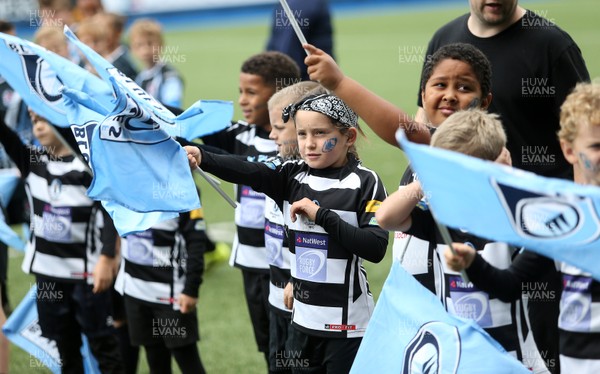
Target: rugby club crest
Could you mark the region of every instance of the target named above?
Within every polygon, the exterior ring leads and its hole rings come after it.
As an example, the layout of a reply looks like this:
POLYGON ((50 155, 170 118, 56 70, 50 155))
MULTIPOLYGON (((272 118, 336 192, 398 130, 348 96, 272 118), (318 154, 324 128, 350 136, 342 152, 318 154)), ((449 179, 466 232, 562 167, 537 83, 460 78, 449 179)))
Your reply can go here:
POLYGON ((582 196, 545 195, 513 187, 493 180, 492 185, 495 189, 516 233, 525 239, 548 240, 556 241, 564 240, 566 245, 584 244, 597 240, 600 235, 600 220, 591 198, 582 196))
POLYGON ((461 352, 461 344, 459 332, 457 327, 443 322, 433 321, 422 325, 405 349, 402 368, 402 374, 416 374, 457 373, 461 352))

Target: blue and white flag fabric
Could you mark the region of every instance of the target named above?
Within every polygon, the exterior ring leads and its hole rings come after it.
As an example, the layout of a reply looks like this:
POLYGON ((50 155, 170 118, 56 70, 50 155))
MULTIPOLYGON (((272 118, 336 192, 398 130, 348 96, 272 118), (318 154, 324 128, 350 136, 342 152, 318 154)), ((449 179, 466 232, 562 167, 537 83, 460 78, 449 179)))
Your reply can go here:
POLYGON ((409 158, 413 169, 417 174, 428 199, 429 206, 435 218, 442 224, 457 229, 465 230, 474 235, 494 241, 503 242, 522 247, 559 261, 563 261, 591 274, 595 279, 600 280, 600 216, 600 187, 576 184, 566 180, 542 177, 528 172, 446 150, 410 143, 401 132, 397 132, 398 142, 409 158))
POLYGON ((507 352, 479 326, 472 320, 449 315, 437 298, 420 284, 402 268, 399 262, 394 262, 381 293, 352 367, 351 373, 392 373, 413 374, 420 373, 461 374, 486 373, 507 374, 532 373, 528 369, 507 352))
POLYGON ((20 251, 24 251, 25 247, 25 243, 17 233, 11 229, 11 228, 6 222, 4 214, 0 211, 0 241, 9 246, 15 249, 20 251))
MULTIPOLYGON (((9 169, 0 169, 0 208, 4 209, 8 206, 17 185, 20 179, 20 174, 16 168, 9 169)), ((0 210, 0 241, 11 247, 20 250, 24 250, 25 246, 25 243, 18 234, 14 232, 6 222, 4 214, 0 210)))
POLYGON ((130 210, 116 203, 112 202, 102 201, 102 205, 111 217, 120 237, 125 237, 131 234, 145 231, 149 229, 160 222, 176 218, 179 216, 179 213, 173 212, 155 212, 141 213, 130 210))
MULTIPOLYGON (((103 158, 98 159, 92 157, 93 141, 94 136, 98 139, 98 124, 103 122, 108 113, 96 113, 104 109, 90 97, 84 93, 65 89, 64 94, 67 113, 73 123, 81 123, 81 125, 71 127, 74 136, 84 160, 88 163, 93 170, 92 162, 103 164, 103 158), (75 98, 79 101, 77 102, 71 98, 75 98), (80 102, 86 104, 81 106, 80 102)), ((146 230, 158 223, 178 216, 177 212, 157 212, 140 213, 127 208, 113 199, 102 201, 103 206, 112 218, 119 235, 123 237, 136 232, 141 232, 146 230)), ((130 145, 117 142, 108 146, 116 147, 126 147, 130 145)), ((124 178, 129 182, 132 175, 115 175, 114 178, 124 178)), ((138 161, 143 165, 132 165, 138 170, 145 165, 146 160, 138 161)), ((121 197, 129 193, 130 188, 117 195, 121 197)), ((93 178, 103 177, 95 174, 93 178)), ((147 167, 154 167, 152 164, 147 167)))
MULTIPOLYGON (((149 119, 147 114, 139 107, 137 102, 127 95, 117 95, 117 106, 93 130, 90 148, 91 152, 90 157, 94 177, 88 191, 88 196, 95 200, 114 202, 136 212, 185 212, 200 208, 200 202, 188 163, 185 150, 153 121, 149 119)), ((76 96, 69 95, 70 90, 66 90, 64 94, 73 100, 76 96)), ((112 83, 116 85, 116 81, 111 77, 112 83)), ((85 122, 83 117, 79 123, 85 122)))
POLYGON ((122 73, 110 63, 92 49, 80 41, 69 28, 65 26, 65 36, 79 48, 105 82, 111 82, 115 90, 115 96, 126 96, 136 103, 139 113, 143 113, 144 120, 154 123, 170 136, 179 136, 189 140, 216 132, 230 125, 233 114, 233 103, 228 101, 198 101, 177 117, 153 97, 147 93, 134 81, 122 73))
MULTIPOLYGON (((18 346, 30 354, 30 358, 29 362, 30 368, 36 367, 39 369, 46 367, 56 374, 61 374, 61 361, 55 341, 43 337, 38 321, 38 314, 36 304, 36 297, 61 297, 56 290, 38 290, 34 284, 28 293, 6 321, 2 329, 6 337, 14 344, 18 346)), ((82 339, 83 343, 81 349, 84 365, 84 372, 90 374, 100 373, 97 361, 93 356, 91 352, 86 338, 82 334, 82 339)))
POLYGON ((11 168, 7 169, 0 169, 0 207, 6 208, 10 201, 21 177, 19 171, 15 168, 11 168))
POLYGON ((57 126, 64 127, 70 126, 66 114, 62 99, 61 90, 64 85, 74 89, 88 93, 99 101, 108 106, 112 99, 112 92, 111 87, 93 74, 70 61, 31 42, 9 35, 0 32, 0 74, 23 99, 28 106, 35 112, 57 126))

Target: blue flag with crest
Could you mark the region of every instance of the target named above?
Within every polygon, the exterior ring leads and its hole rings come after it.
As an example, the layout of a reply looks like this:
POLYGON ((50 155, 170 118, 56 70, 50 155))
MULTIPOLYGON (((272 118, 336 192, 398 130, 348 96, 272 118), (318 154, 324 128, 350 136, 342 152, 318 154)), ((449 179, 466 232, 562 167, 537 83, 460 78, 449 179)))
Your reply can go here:
MULTIPOLYGON (((94 149, 102 149, 102 145, 94 142, 99 142, 98 127, 111 113, 105 113, 105 109, 86 94, 65 88, 64 94, 67 113, 72 123, 82 123, 71 128, 83 157, 95 172, 93 180, 101 179, 101 184, 107 184, 113 188, 126 188, 120 192, 116 190, 112 190, 107 193, 114 193, 117 198, 103 199, 102 204, 111 217, 120 236, 126 236, 133 233, 144 231, 159 222, 177 217, 178 212, 166 211, 139 212, 129 209, 120 202, 132 193, 138 193, 135 189, 128 186, 129 183, 144 188, 144 192, 152 192, 144 183, 166 183, 164 181, 154 182, 148 177, 143 179, 143 183, 131 183, 131 174, 119 175, 111 176, 110 169, 100 166, 99 176, 94 165, 98 163, 104 166, 105 158, 96 159, 94 149), (125 181, 126 187, 114 187, 115 181, 118 177, 125 181)), ((149 160, 141 156, 141 159, 130 159, 131 165, 138 172, 145 168, 164 167, 164 165, 145 165, 149 160)), ((117 148, 135 146, 128 143, 116 142, 109 142, 108 148, 113 147, 112 151, 121 153, 112 156, 119 156, 123 151, 117 148)), ((148 204, 145 208, 152 209, 152 205, 148 204)))
POLYGON ((417 174, 428 197, 428 203, 435 217, 439 222, 452 228, 466 230, 470 233, 487 239, 519 246, 559 261, 563 261, 590 273, 595 279, 600 280, 600 216, 600 187, 576 184, 566 180, 542 177, 528 172, 446 150, 416 144, 408 142, 401 131, 397 135, 399 143, 411 161, 411 166, 417 174))
POLYGON ((425 288, 401 267, 399 262, 395 260, 381 293, 352 367, 351 373, 390 373, 413 374, 421 373, 460 374, 486 373, 507 374, 532 373, 508 353, 475 322, 448 314, 437 297, 425 288))
POLYGON ((67 119, 61 92, 63 85, 88 93, 98 101, 108 106, 112 99, 112 91, 109 85, 83 68, 68 60, 31 42, 9 35, 0 32, 0 75, 5 78, 12 88, 18 92, 28 106, 35 112, 48 120, 55 125, 67 128, 70 124, 67 119))
POLYGON ((233 114, 233 103, 228 101, 204 100, 198 101, 177 117, 153 97, 147 93, 134 81, 122 73, 92 49, 80 41, 66 25, 65 27, 65 36, 79 48, 105 82, 112 82, 116 96, 126 96, 135 102, 137 110, 145 116, 144 120, 154 123, 170 136, 179 136, 189 140, 216 132, 230 125, 233 114))

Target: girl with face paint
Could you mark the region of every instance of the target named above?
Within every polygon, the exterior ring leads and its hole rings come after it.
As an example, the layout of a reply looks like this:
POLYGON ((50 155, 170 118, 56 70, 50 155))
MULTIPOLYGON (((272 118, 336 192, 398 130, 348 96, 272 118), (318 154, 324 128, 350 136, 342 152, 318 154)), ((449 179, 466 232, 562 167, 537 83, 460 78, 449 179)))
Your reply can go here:
POLYGON ((191 168, 199 165, 205 170, 233 183, 248 183, 257 191, 261 191, 274 200, 283 213, 285 230, 289 244, 293 301, 292 328, 290 332, 290 351, 301 354, 295 362, 302 362, 304 366, 292 370, 320 369, 329 372, 349 372, 374 307, 373 299, 368 289, 366 272, 362 265, 363 260, 378 262, 384 258, 389 236, 376 222, 375 213, 386 194, 380 179, 375 172, 361 165, 354 148, 358 130, 358 117, 340 98, 327 94, 309 96, 283 109, 282 120, 286 123, 295 125, 299 152, 303 159, 270 164, 245 162, 229 156, 218 155, 193 147, 186 147, 191 168))

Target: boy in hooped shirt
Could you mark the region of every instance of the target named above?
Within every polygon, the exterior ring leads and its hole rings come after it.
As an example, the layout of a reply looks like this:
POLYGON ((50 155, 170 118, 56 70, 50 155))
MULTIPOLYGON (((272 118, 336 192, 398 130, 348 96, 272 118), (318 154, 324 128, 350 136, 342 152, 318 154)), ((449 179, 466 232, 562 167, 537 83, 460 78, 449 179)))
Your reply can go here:
MULTIPOLYGON (((556 263, 550 259, 526 250, 520 253, 508 269, 500 269, 491 265, 483 258, 466 246, 456 242, 455 248, 457 255, 445 252, 446 261, 449 267, 457 271, 465 269, 473 283, 482 289, 495 294, 502 300, 508 301, 520 298, 526 283, 539 281, 547 273, 559 268, 562 275, 562 289, 558 324, 559 332, 559 347, 560 367, 563 373, 600 373, 600 320, 597 315, 600 297, 600 283, 589 274, 575 267, 563 262, 556 263)), ((558 135, 565 159, 572 165, 575 183, 600 186, 600 83, 579 83, 561 106, 560 127, 558 135)))
MULTIPOLYGON (((276 143, 268 137, 271 130, 268 108, 268 101, 275 92, 298 81, 300 77, 300 71, 294 60, 279 52, 264 52, 250 57, 242 64, 239 81, 239 96, 238 103, 242 110, 245 121, 238 121, 222 131, 203 137, 204 144, 221 149, 231 154, 245 156, 251 161, 263 161, 276 154, 277 148, 276 143)), ((268 364, 269 346, 269 264, 264 238, 265 218, 264 214, 265 198, 264 194, 256 192, 248 185, 240 184, 235 187, 239 205, 235 212, 236 233, 229 265, 241 268, 246 299, 259 351, 263 352, 268 364)))
MULTIPOLYGON (((489 294, 476 288, 471 284, 462 281, 459 274, 448 268, 442 262, 436 294, 440 295, 440 300, 450 314, 472 319, 482 327, 508 351, 536 373, 547 373, 530 330, 528 321, 524 317, 522 303, 516 300, 501 300, 493 293, 489 294), (472 297, 467 298, 463 297, 467 291, 472 297)), ((510 156, 505 148, 506 138, 502 125, 495 115, 479 110, 471 109, 454 113, 439 126, 432 137, 432 146, 458 152, 482 159, 510 165, 510 156)), ((435 246, 441 250, 445 246, 426 201, 422 200, 424 193, 418 179, 392 194, 381 205, 376 215, 381 227, 388 229, 397 229, 435 246)), ((456 242, 470 243, 495 265, 505 268, 510 266, 515 250, 502 243, 490 243, 460 230, 450 230, 451 237, 456 242)))

